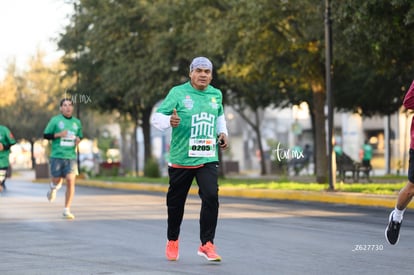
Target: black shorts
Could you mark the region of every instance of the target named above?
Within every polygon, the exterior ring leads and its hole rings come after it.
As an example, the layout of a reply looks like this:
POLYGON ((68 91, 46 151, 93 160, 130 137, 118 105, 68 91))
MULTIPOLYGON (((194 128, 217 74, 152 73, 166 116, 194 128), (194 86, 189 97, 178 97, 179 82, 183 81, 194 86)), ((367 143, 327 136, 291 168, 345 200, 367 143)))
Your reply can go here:
POLYGON ((414 184, 414 149, 409 148, 409 159, 408 176, 408 180, 412 183, 414 184))

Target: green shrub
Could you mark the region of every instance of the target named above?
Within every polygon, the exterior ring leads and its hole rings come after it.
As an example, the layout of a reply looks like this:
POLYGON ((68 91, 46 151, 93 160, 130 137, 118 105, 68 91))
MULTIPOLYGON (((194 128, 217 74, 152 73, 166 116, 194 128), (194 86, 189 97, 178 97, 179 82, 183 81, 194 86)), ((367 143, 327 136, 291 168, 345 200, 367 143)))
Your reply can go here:
POLYGON ((161 175, 158 163, 155 158, 150 158, 152 159, 147 160, 145 164, 144 171, 144 176, 146 177, 155 178, 159 178, 161 175))
POLYGON ((100 164, 99 176, 118 176, 120 167, 120 162, 104 162, 100 164))

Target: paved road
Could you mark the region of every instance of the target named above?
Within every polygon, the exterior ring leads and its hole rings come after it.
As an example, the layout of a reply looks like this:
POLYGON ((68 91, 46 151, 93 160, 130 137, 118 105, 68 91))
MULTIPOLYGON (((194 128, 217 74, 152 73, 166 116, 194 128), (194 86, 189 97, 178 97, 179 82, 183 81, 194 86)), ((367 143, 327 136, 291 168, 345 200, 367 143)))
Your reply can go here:
POLYGON ((189 196, 181 235, 180 260, 176 262, 169 262, 164 259, 166 214, 164 194, 136 191, 103 189, 78 186, 73 208, 76 218, 72 221, 62 220, 63 192, 59 193, 55 203, 47 202, 45 195, 48 186, 21 179, 10 179, 8 192, 0 196, 0 230, 1 234, 0 251, 0 274, 177 274, 350 274, 354 273, 371 274, 383 274, 412 273, 412 262, 414 235, 414 213, 406 213, 401 242, 396 247, 385 244, 384 229, 388 213, 386 209, 329 204, 307 203, 287 201, 222 198, 216 244, 223 259, 222 263, 209 263, 197 255, 199 199, 193 196, 189 196))

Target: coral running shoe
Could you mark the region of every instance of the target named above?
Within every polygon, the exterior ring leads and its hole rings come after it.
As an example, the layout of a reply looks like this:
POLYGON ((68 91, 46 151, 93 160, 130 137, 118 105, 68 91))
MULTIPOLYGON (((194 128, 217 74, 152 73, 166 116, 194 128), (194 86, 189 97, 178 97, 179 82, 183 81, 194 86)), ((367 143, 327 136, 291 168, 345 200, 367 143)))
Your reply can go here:
POLYGON ((166 258, 170 261, 177 261, 179 258, 179 244, 178 240, 169 240, 167 241, 166 250, 166 258))
POLYGON ((209 241, 205 245, 201 245, 198 250, 197 254, 204 257, 209 261, 221 261, 221 257, 216 253, 215 249, 215 245, 209 241))

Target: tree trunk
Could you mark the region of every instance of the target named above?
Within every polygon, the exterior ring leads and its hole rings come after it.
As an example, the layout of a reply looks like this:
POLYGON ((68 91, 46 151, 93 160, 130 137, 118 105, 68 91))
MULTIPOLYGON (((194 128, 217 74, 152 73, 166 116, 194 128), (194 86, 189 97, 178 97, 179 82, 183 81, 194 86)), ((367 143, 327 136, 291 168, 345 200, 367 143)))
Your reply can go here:
POLYGON ((313 103, 311 102, 307 102, 307 103, 309 107, 309 114, 311 121, 311 125, 313 142, 313 146, 314 150, 312 150, 312 162, 315 164, 313 168, 313 175, 316 175, 316 146, 317 148, 316 139, 316 133, 315 129, 316 129, 315 123, 314 108, 313 103))
POLYGON ((316 169, 316 181, 319 183, 327 183, 327 174, 328 170, 326 142, 325 116, 324 112, 325 100, 325 92, 322 84, 318 82, 312 83, 313 101, 313 113, 315 120, 315 145, 316 163, 315 161, 316 169))
POLYGON ((252 128, 256 134, 257 138, 258 146, 261 158, 260 157, 261 176, 266 175, 267 171, 266 170, 266 158, 265 153, 263 149, 263 146, 261 134, 261 129, 260 124, 261 126, 261 121, 259 113, 259 110, 255 110, 254 112, 255 116, 255 124, 251 124, 252 128))
POLYGON ((144 143, 144 163, 146 163, 152 156, 151 136, 150 119, 152 108, 146 108, 142 113, 143 117, 142 118, 142 124, 144 143))
POLYGON ((32 169, 35 169, 36 161, 34 155, 34 140, 31 139, 30 141, 31 149, 31 155, 32 169))
POLYGON ((137 131, 139 126, 138 117, 134 117, 134 126, 131 143, 132 145, 133 152, 134 158, 133 156, 134 163, 134 167, 135 175, 138 176, 139 176, 139 151, 137 137, 137 131))
POLYGON ((122 155, 121 153, 122 158, 121 162, 123 170, 125 170, 122 172, 126 173, 134 170, 134 166, 133 165, 135 160, 132 154, 133 151, 132 148, 134 146, 131 141, 132 137, 131 136, 130 130, 131 122, 126 119, 122 119, 124 120, 120 122, 121 130, 121 149, 122 155))
POLYGON ((247 124, 251 126, 251 127, 255 133, 258 141, 258 145, 261 158, 260 160, 261 174, 262 175, 266 175, 266 164, 265 155, 263 150, 263 146, 261 138, 261 130, 260 124, 261 126, 261 120, 259 112, 259 109, 252 110, 254 114, 255 120, 255 122, 251 121, 249 117, 240 109, 235 109, 235 110, 247 124))

